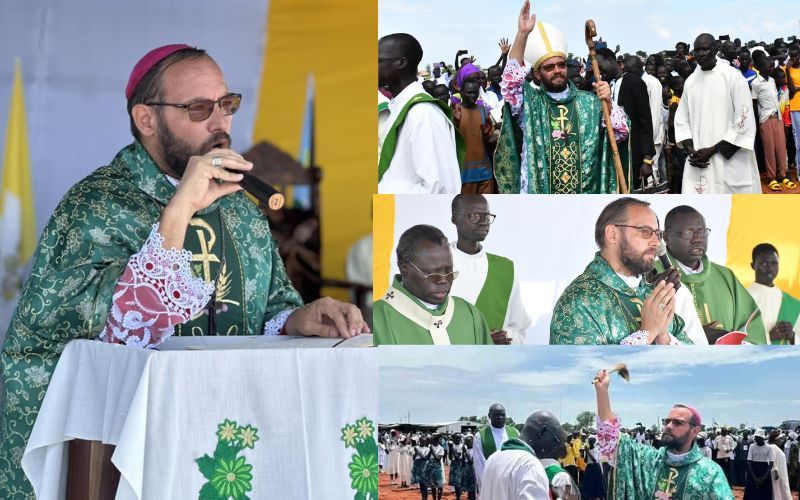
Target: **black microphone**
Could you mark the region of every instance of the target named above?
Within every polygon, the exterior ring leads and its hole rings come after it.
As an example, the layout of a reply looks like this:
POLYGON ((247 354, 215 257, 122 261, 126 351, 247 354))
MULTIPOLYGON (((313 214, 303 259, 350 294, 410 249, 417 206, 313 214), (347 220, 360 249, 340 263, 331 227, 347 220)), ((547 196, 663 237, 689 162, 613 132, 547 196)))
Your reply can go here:
POLYGON ((658 257, 665 271, 669 269, 672 265, 668 258, 666 254, 667 252, 667 248, 665 242, 661 239, 659 245, 657 252, 658 257))
POLYGON ((239 171, 229 170, 228 171, 235 174, 242 174, 243 178, 239 183, 245 190, 261 202, 273 210, 279 210, 284 206, 285 200, 283 195, 274 188, 257 177, 249 173, 239 171))

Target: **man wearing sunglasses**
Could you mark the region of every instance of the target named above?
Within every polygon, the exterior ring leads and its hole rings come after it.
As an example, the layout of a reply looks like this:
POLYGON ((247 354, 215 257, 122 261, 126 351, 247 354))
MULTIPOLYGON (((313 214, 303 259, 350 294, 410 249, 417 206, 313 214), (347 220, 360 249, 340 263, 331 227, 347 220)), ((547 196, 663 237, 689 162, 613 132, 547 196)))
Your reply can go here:
MULTIPOLYGON (((552 25, 535 21, 537 16, 531 15, 529 1, 525 0, 518 19, 518 30, 503 76, 501 91, 506 104, 501 134, 495 154, 495 173, 500 193, 617 193, 616 173, 606 128, 602 123, 601 99, 610 102, 609 85, 603 81, 594 83, 596 94, 578 90, 567 77, 567 54, 566 37, 552 25), (532 72, 541 83, 541 88, 534 88, 526 83, 526 76, 532 72), (523 141, 520 145, 516 138, 521 132, 523 141)), ((613 105, 612 119, 615 129, 628 131, 623 110, 613 105)))
MULTIPOLYGON (((692 293, 697 314, 706 331, 709 343, 714 343, 722 335, 730 331, 741 331, 747 333, 745 341, 754 344, 766 344, 766 336, 763 319, 755 301, 730 269, 710 261, 706 254, 708 246, 708 237, 711 231, 707 226, 704 218, 697 210, 689 206, 682 205, 674 208, 667 213, 664 224, 665 228, 664 237, 667 247, 667 255, 674 268, 680 270, 680 280, 692 293)), ((657 262, 657 269, 662 270, 661 265, 657 262)))
POLYGON ((490 213, 487 198, 481 195, 457 195, 453 200, 451 206, 451 221, 456 227, 458 237, 456 241, 451 243, 454 266, 459 270, 459 279, 453 282, 452 293, 475 305, 485 315, 495 344, 525 343, 525 333, 531 322, 523 303, 514 263, 508 258, 486 252, 482 244, 487 237, 496 216, 490 213))
POLYGON ((692 344, 691 336, 687 333, 684 319, 674 313, 681 298, 674 291, 680 277, 675 268, 661 274, 654 286, 643 277, 653 269, 661 236, 657 217, 647 202, 627 197, 617 199, 605 207, 598 218, 595 227, 595 241, 600 249, 584 272, 569 285, 556 303, 550 328, 550 344, 692 344))
POLYGON ((407 344, 449 345, 454 344, 492 344, 492 338, 485 318, 475 306, 461 298, 452 296, 451 291, 452 283, 460 274, 454 267, 448 240, 439 229, 428 225, 416 225, 405 231, 400 238, 396 249, 399 272, 386 294, 374 304, 373 317, 376 345, 407 344))
POLYGON ((604 369, 595 376, 594 384, 596 391, 598 430, 598 447, 603 455, 610 458, 610 463, 615 463, 609 486, 610 494, 608 498, 613 500, 648 499, 687 499, 732 500, 733 496, 724 472, 718 464, 706 457, 696 444, 696 439, 701 430, 701 416, 695 409, 686 405, 676 404, 662 421, 661 449, 657 449, 649 445, 637 443, 625 433, 620 431, 620 422, 612 411, 609 395, 610 376, 604 369))
POLYGON ((289 281, 265 216, 241 191, 242 174, 253 166, 229 147, 232 116, 238 109, 241 95, 230 92, 219 67, 204 51, 184 45, 168 45, 149 52, 134 66, 125 92, 134 142, 121 150, 108 166, 100 168, 71 188, 55 211, 40 240, 30 278, 24 286, 2 353, 5 399, 0 461, 4 466, 0 497, 12 498, 12 492, 32 491, 18 464, 52 372, 66 343, 75 338, 94 338, 141 347, 154 347, 172 335, 253 335, 278 333, 349 337, 369 330, 356 307, 326 298, 305 305, 289 281))

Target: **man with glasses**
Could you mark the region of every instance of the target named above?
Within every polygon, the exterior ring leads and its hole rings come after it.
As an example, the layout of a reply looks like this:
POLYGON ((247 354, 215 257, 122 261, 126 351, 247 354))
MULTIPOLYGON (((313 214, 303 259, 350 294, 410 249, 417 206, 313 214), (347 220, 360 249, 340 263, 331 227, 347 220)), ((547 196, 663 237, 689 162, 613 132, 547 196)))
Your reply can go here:
POLYGON ((392 284, 386 294, 374 304, 373 319, 375 345, 400 344, 427 344, 439 345, 462 344, 492 344, 492 338, 485 318, 477 308, 462 298, 455 297, 450 293, 453 281, 459 276, 459 271, 455 270, 448 240, 439 229, 428 225, 416 225, 405 231, 400 237, 396 252, 400 274, 395 276, 392 284))
POLYGON ((517 275, 513 261, 507 258, 486 252, 482 244, 488 235, 496 215, 490 213, 487 199, 481 195, 457 195, 453 200, 451 206, 452 214, 451 221, 456 227, 458 239, 451 244, 454 267, 459 270, 459 279, 453 282, 451 293, 475 305, 483 314, 487 321, 495 344, 525 343, 525 333, 531 322, 523 304, 517 275))
POLYGON ((661 235, 657 218, 647 202, 626 197, 617 199, 605 207, 598 218, 595 227, 595 241, 600 249, 582 274, 569 285, 556 303, 550 328, 550 344, 689 344, 693 343, 685 328, 685 321, 676 313, 676 287, 680 274, 673 268, 658 277, 654 286, 643 277, 653 269, 661 235))
POLYGON ((237 110, 242 96, 230 92, 219 67, 204 51, 184 45, 168 45, 149 52, 135 65, 125 91, 134 143, 122 149, 108 166, 100 168, 71 188, 58 206, 39 241, 32 272, 21 293, 2 354, 5 391, 0 456, 0 498, 18 498, 34 495, 19 463, 51 374, 66 343, 73 339, 99 337, 105 341, 152 348, 172 335, 218 335, 297 334, 349 337, 369 330, 356 307, 327 298, 305 305, 289 281, 265 216, 241 191, 242 174, 253 166, 229 147, 232 116, 237 110))
MULTIPOLYGON (((597 95, 577 89, 567 77, 567 54, 566 37, 551 24, 536 22, 536 15, 531 15, 529 0, 525 0, 518 19, 518 30, 501 83, 501 91, 506 104, 501 134, 495 154, 495 173, 500 193, 615 193, 617 189, 617 178, 608 136, 602 121, 601 99, 610 102, 609 84, 601 81, 594 84, 597 95), (526 83, 526 77, 531 71, 541 83, 541 88, 534 88, 526 83), (521 133, 522 143, 517 142, 521 133)), ((613 105, 612 122, 618 130, 627 128, 624 111, 613 105)))
POLYGON ((579 491, 568 473, 561 468, 557 459, 566 455, 566 436, 557 418, 547 411, 536 411, 528 417, 519 436, 505 441, 497 452, 489 456, 483 475, 481 500, 547 500, 551 498, 570 500, 580 498, 579 491))
POLYGON ((696 439, 701 430, 701 417, 698 411, 688 405, 676 404, 662 421, 661 448, 657 449, 649 445, 637 443, 624 433, 620 432, 620 422, 612 411, 609 395, 610 376, 605 370, 600 370, 593 381, 596 390, 598 427, 597 432, 599 450, 615 466, 609 486, 609 499, 688 499, 733 500, 733 495, 721 467, 703 454, 696 444, 696 439))
MULTIPOLYGON (((664 237, 667 247, 667 255, 670 261, 680 272, 680 280, 692 293, 697 314, 706 331, 709 343, 714 343, 722 335, 730 331, 741 331, 747 333, 745 341, 754 344, 766 344, 766 337, 763 319, 754 300, 729 268, 709 261, 706 255, 710 230, 701 214, 691 206, 682 205, 674 208, 667 213, 664 224, 665 228, 664 237)), ((660 270, 660 262, 656 266, 660 270)))

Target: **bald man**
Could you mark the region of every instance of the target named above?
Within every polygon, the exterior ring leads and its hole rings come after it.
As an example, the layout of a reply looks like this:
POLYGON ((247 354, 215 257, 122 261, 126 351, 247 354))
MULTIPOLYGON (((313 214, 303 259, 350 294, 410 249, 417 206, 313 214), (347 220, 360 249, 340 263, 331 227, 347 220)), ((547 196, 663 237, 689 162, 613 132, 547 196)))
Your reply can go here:
POLYGON ((506 425, 506 410, 502 404, 496 403, 490 406, 488 413, 490 425, 483 428, 476 434, 473 449, 473 456, 474 460, 473 465, 477 482, 481 491, 481 482, 485 465, 488 458, 498 450, 509 439, 515 438, 519 436, 519 432, 514 426, 506 425))
POLYGON ((573 499, 579 498, 579 491, 569 475, 559 464, 557 459, 566 455, 566 436, 558 420, 550 412, 538 411, 529 416, 519 437, 510 439, 503 444, 498 452, 493 454, 486 463, 481 494, 481 500, 546 500, 550 498, 573 499))
POLYGON ((722 193, 761 193, 761 187, 754 149, 756 126, 750 89, 739 71, 727 64, 719 64, 714 52, 714 38, 709 34, 701 34, 694 42, 695 58, 699 66, 685 81, 683 94, 675 114, 674 123, 676 142, 681 143, 689 156, 684 168, 682 192, 703 194, 722 193))

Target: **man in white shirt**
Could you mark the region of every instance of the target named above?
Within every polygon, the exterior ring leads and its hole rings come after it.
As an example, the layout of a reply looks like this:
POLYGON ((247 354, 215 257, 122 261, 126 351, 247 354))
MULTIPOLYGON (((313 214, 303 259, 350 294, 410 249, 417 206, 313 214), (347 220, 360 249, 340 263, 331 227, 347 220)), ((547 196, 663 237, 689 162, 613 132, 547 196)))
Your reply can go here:
POLYGON ((401 33, 384 36, 379 41, 378 75, 380 87, 386 88, 393 97, 388 104, 388 112, 379 113, 378 126, 379 141, 378 174, 378 192, 399 194, 422 193, 459 193, 461 189, 461 178, 458 158, 456 133, 452 120, 452 114, 448 106, 429 95, 417 80, 417 68, 422 58, 422 49, 418 41, 410 35, 401 33))
POLYGON ((457 195, 453 200, 451 221, 456 227, 458 236, 457 240, 451 243, 454 269, 459 270, 459 278, 452 283, 451 294, 460 297, 476 306, 486 318, 495 344, 524 344, 526 332, 531 322, 523 304, 515 265, 510 259, 486 252, 482 244, 488 235, 495 215, 490 213, 487 199, 481 195, 457 195))
POLYGON ((728 481, 729 485, 733 485, 732 472, 732 464, 733 452, 736 447, 736 443, 729 434, 727 428, 722 427, 720 434, 715 438, 715 447, 717 450, 717 463, 720 465, 724 472, 728 481))
POLYGON ((768 75, 772 69, 770 59, 765 57, 754 62, 754 67, 760 72, 754 76, 751 86, 751 96, 756 103, 759 127, 764 153, 764 159, 770 191, 781 191, 785 188, 793 189, 797 185, 787 177, 787 154, 785 136, 783 124, 779 111, 779 99, 774 79, 768 75))

